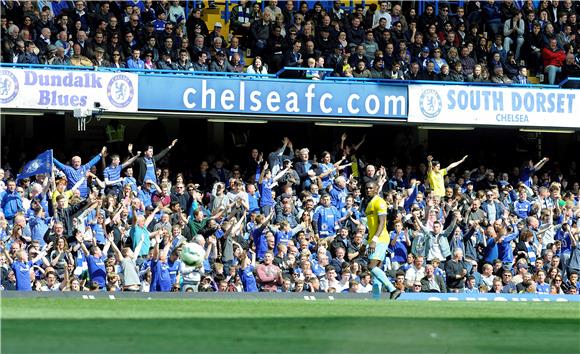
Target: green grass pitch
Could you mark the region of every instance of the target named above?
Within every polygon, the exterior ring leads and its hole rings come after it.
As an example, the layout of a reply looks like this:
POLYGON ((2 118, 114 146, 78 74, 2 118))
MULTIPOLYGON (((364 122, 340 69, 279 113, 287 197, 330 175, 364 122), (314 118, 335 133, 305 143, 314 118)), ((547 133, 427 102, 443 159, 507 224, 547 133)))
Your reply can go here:
POLYGON ((580 353, 580 305, 576 303, 483 303, 352 300, 316 301, 282 300, 211 300, 183 299, 137 300, 133 299, 113 300, 40 299, 3 299, 1 306, 1 353, 276 353, 543 353, 580 353))

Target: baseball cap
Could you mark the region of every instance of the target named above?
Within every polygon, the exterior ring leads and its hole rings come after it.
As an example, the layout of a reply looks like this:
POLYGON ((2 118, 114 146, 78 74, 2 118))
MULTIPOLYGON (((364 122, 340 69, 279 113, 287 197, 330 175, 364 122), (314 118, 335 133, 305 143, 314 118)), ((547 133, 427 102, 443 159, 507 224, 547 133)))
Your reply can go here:
POLYGON ((49 45, 48 45, 46 49, 49 52, 58 50, 57 49, 57 47, 55 45, 51 44, 49 45))
POLYGON ((429 47, 423 47, 422 51, 425 52, 430 52, 430 51, 429 47))
POLYGON ((221 21, 220 23, 219 21, 215 23, 214 26, 215 27, 223 28, 221 27, 223 27, 221 23, 221 21))

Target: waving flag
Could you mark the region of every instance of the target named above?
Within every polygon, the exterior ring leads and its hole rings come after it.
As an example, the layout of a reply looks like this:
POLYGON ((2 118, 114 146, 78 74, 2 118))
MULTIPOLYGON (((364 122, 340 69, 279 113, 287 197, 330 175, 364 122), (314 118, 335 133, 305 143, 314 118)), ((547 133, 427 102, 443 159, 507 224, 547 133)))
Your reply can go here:
POLYGON ((21 173, 17 177, 17 181, 28 177, 40 174, 51 174, 53 166, 53 153, 52 149, 51 149, 44 152, 39 155, 33 160, 27 163, 23 168, 21 173))

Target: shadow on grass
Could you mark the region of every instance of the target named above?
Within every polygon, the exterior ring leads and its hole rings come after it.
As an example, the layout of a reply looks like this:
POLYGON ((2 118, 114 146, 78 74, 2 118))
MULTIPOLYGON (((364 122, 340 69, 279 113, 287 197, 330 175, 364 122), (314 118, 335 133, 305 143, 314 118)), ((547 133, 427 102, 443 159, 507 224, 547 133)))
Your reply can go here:
POLYGON ((362 317, 296 318, 191 319, 91 320, 2 320, 2 353, 194 353, 379 353, 392 352, 425 353, 451 352, 460 353, 528 353, 577 352, 580 347, 579 324, 576 320, 454 319, 366 318, 362 317))

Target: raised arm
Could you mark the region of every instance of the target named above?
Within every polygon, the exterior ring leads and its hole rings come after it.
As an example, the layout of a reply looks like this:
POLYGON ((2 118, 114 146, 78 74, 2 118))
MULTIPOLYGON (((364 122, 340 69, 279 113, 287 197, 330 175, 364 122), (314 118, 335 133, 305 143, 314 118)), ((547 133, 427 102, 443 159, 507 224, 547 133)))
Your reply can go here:
POLYGON ((456 167, 462 163, 467 159, 468 155, 465 155, 462 159, 452 163, 448 166, 446 168, 447 172, 448 171, 456 167))
POLYGON ((46 255, 48 251, 52 246, 52 242, 48 244, 38 253, 38 255, 31 260, 33 264, 34 263, 38 261, 38 260, 43 259, 46 255))
POLYGON ((289 145, 290 141, 288 137, 284 137, 282 141, 283 143, 283 144, 280 149, 276 151, 276 152, 278 156, 282 156, 284 152, 285 151, 287 146, 289 145))
POLYGON ((137 210, 133 205, 132 201, 130 204, 130 207, 132 211, 132 224, 134 227, 137 223, 137 210))
POLYGON ((59 170, 64 170, 70 168, 70 166, 68 166, 62 163, 55 158, 53 156, 53 162, 59 170))
POLYGON ((145 222, 145 227, 146 229, 153 220, 155 216, 160 210, 160 202, 155 208, 152 213, 148 216, 145 222))
POLYGON ((83 166, 84 169, 88 170, 98 162, 101 158, 101 157, 107 153, 107 148, 104 146, 103 145, 101 152, 94 157, 87 163, 84 165, 83 166))
POLYGON ((432 170, 432 166, 433 168, 432 163, 433 159, 432 155, 428 155, 427 158, 427 163, 428 161, 427 168, 427 173, 430 173, 432 170))
POLYGON ((226 207, 222 206, 218 208, 217 212, 212 215, 208 218, 213 220, 218 219, 223 216, 227 209, 231 207, 231 204, 228 204, 226 207))
POLYGON ((362 139, 361 140, 358 144, 354 145, 354 149, 356 150, 360 150, 359 149, 366 140, 366 135, 363 135, 362 139))
POLYGON ((420 183, 419 181, 413 180, 412 183, 412 187, 408 190, 410 190, 410 192, 407 198, 405 199, 404 204, 404 208, 406 212, 410 212, 410 210, 412 206, 415 202, 418 194, 418 187, 420 183))
MULTIPOLYGON (((120 261, 124 259, 124 258, 121 252, 117 246, 114 242, 114 238, 112 234, 109 234, 107 238, 110 244, 114 251, 116 258, 120 261)), ((142 243, 143 239, 144 238, 141 238, 140 243, 142 243)))
POLYGON ((243 214, 238 221, 234 226, 231 231, 231 234, 234 235, 240 230, 243 224, 246 219, 247 212, 245 209, 243 214))
POLYGON ((157 155, 153 156, 154 161, 156 161, 156 162, 160 160, 174 147, 178 140, 179 139, 174 139, 170 145, 159 153, 157 155))
POLYGON ((545 157, 539 161, 539 162, 534 165, 534 170, 538 171, 539 170, 549 161, 549 158, 545 157))
POLYGON ((9 265, 11 265, 14 261, 11 257, 5 246, 5 245, 3 241, 0 241, 1 242, 2 252, 4 255, 9 265))
POLYGON ((84 243, 82 236, 76 236, 77 243, 80 245, 81 249, 85 256, 88 256, 89 254, 89 252, 84 243))
MULTIPOLYGON (((47 174, 46 173, 45 178, 42 184, 42 192, 43 194, 47 192, 52 186, 51 179, 52 174, 47 174)), ((54 188, 53 190, 55 190, 54 188)))
POLYGON ((141 154, 140 150, 139 152, 138 150, 137 154, 132 157, 126 161, 121 165, 122 170, 123 169, 131 165, 141 154))
POLYGON ((165 237, 164 238, 164 247, 162 251, 161 251, 163 255, 167 258, 168 258, 170 249, 171 249, 172 242, 170 242, 169 237, 169 236, 165 237))
POLYGON ((272 182, 275 183, 281 178, 289 171, 292 166, 292 162, 290 162, 286 168, 281 171, 273 178, 272 182))
POLYGON ((72 187, 70 191, 74 192, 75 191, 85 182, 86 178, 84 175, 83 177, 78 180, 76 184, 72 187))
POLYGON ((573 248, 577 247, 578 239, 577 241, 578 234, 579 234, 577 230, 570 233, 571 248, 573 248))
POLYGON ((136 261, 140 254, 141 249, 144 243, 145 238, 143 237, 142 237, 135 248, 132 259, 135 261, 136 261))
POLYGON ((155 237, 155 244, 152 255, 152 259, 155 260, 159 260, 159 245, 161 241, 159 234, 156 234, 155 237))

